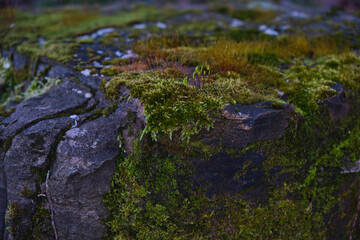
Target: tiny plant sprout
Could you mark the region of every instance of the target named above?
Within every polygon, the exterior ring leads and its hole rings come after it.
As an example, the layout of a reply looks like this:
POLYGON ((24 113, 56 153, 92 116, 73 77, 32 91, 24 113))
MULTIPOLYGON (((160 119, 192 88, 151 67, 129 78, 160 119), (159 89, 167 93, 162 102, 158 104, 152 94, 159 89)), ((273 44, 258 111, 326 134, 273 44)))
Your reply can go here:
POLYGON ((71 115, 70 118, 73 119, 75 120, 73 121, 75 121, 73 126, 71 127, 73 128, 78 127, 78 125, 79 117, 76 115, 71 115))

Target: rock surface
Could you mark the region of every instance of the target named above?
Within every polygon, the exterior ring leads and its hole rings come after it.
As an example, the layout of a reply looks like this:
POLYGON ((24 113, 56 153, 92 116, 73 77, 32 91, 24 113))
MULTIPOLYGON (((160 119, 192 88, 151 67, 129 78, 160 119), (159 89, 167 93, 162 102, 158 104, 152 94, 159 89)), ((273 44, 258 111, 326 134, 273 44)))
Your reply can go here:
POLYGON ((0 139, 5 139, 13 136, 21 129, 35 122, 50 116, 61 114, 68 114, 74 111, 74 110, 83 106, 90 100, 84 96, 91 90, 69 79, 65 79, 62 83, 52 89, 48 92, 40 96, 32 98, 22 102, 17 106, 15 111, 7 118, 3 120, 0 126, 1 133, 0 134, 0 139))
POLYGON ((102 196, 110 190, 110 183, 116 164, 116 158, 119 152, 116 126, 114 122, 107 118, 102 117, 87 123, 78 128, 74 128, 67 131, 63 141, 57 146, 56 156, 49 181, 49 193, 50 197, 53 202, 53 209, 55 213, 55 223, 58 233, 59 239, 87 239, 90 235, 92 239, 99 239, 105 235, 106 229, 101 220, 105 218, 108 213, 106 208, 102 202, 102 196))
POLYGON ((272 102, 261 102, 250 105, 230 105, 226 107, 221 119, 215 119, 214 128, 210 131, 201 131, 199 139, 204 143, 216 147, 221 146, 225 146, 230 149, 240 149, 254 142, 278 138, 282 136, 289 124, 288 118, 295 112, 293 105, 285 104, 280 106, 281 109, 272 109, 272 102))

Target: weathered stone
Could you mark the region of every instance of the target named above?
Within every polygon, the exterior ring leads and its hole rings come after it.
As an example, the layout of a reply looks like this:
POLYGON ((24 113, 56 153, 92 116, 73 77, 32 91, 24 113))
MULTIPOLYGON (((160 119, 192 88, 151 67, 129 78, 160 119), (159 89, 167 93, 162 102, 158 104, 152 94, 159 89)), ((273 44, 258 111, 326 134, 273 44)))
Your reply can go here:
POLYGON ((1 147, 0 148, 0 237, 1 239, 4 234, 5 228, 5 214, 7 206, 7 202, 6 185, 6 179, 3 162, 5 153, 1 147))
POLYGON ((345 93, 345 88, 339 83, 331 87, 339 93, 335 96, 325 99, 322 104, 326 106, 329 110, 331 119, 334 121, 336 121, 347 116, 351 108, 351 103, 350 103, 348 98, 345 93))
POLYGON ((17 50, 15 50, 13 54, 13 60, 12 58, 13 64, 13 66, 15 70, 20 70, 24 69, 27 64, 28 64, 29 60, 30 59, 25 56, 20 54, 19 54, 17 50))
POLYGON ((43 57, 42 59, 41 57, 41 63, 45 65, 51 65, 51 67, 47 73, 47 76, 51 78, 63 78, 74 77, 81 81, 85 85, 94 89, 98 89, 98 88, 101 78, 89 76, 87 77, 83 75, 78 71, 74 70, 72 66, 68 65, 65 65, 43 57))
POLYGON ((125 152, 129 153, 133 152, 133 145, 135 138, 139 136, 145 127, 146 123, 146 116, 144 115, 143 106, 138 99, 128 99, 130 100, 125 100, 119 103, 116 111, 110 117, 115 120, 118 126, 121 130, 122 136, 122 141, 125 152))
POLYGON ((288 118, 289 120, 290 115, 294 113, 294 106, 289 104, 282 104, 280 109, 271 109, 272 103, 270 102, 260 102, 249 105, 239 105, 241 104, 227 106, 224 111, 221 118, 214 119, 214 128, 209 131, 204 130, 200 132, 198 139, 204 143, 213 146, 223 146, 229 149, 240 149, 247 146, 252 143, 265 140, 280 138, 284 133, 289 124, 288 118))
POLYGON ((87 88, 78 84, 74 81, 66 78, 61 84, 51 89, 46 93, 40 96, 29 99, 20 103, 16 108, 15 112, 11 114, 8 118, 4 119, 0 128, 2 131, 0 134, 0 139, 5 139, 13 136, 20 130, 39 120, 53 115, 65 113, 70 113, 76 109, 86 104, 89 99, 84 96, 87 93, 91 91, 87 88))
POLYGON ((66 132, 65 140, 61 141, 57 148, 56 159, 54 163, 49 181, 49 193, 52 200, 55 214, 55 222, 59 237, 59 239, 99 239, 105 235, 106 228, 101 221, 106 218, 108 211, 102 202, 102 196, 110 190, 110 182, 116 166, 116 158, 119 152, 117 137, 118 135, 116 125, 112 120, 108 118, 100 117, 100 118, 82 125, 78 128, 74 128, 66 132))
POLYGON ((266 158, 260 152, 248 152, 238 157, 232 157, 224 151, 212 155, 209 159, 200 162, 197 166, 195 180, 196 183, 205 186, 209 195, 218 194, 235 194, 245 190, 258 184, 262 181, 265 175, 265 172, 262 168, 262 161, 266 158))
POLYGON ((20 134, 13 138, 11 146, 5 155, 4 164, 4 168, 6 175, 7 193, 4 195, 7 196, 7 201, 18 205, 23 209, 27 209, 21 217, 22 223, 21 232, 15 232, 14 236, 19 239, 23 237, 21 234, 32 225, 32 214, 34 214, 36 205, 33 199, 38 191, 37 186, 40 176, 35 172, 45 171, 49 166, 51 156, 49 156, 50 152, 56 141, 56 137, 62 129, 71 124, 71 120, 65 117, 62 118, 52 119, 42 121, 26 129, 20 134), (29 196, 30 192, 33 196, 29 196))

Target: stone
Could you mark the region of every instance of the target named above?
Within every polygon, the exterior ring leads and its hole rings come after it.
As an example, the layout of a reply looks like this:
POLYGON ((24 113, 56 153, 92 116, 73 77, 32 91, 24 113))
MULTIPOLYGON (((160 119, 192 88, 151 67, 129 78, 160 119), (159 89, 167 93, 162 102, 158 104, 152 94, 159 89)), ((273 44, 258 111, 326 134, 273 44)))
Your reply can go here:
POLYGON ((101 117, 93 121, 84 124, 78 128, 74 128, 66 132, 64 139, 57 147, 56 156, 49 180, 49 193, 52 203, 55 216, 55 223, 59 239, 96 239, 100 239, 106 234, 106 226, 100 221, 106 218, 108 211, 102 202, 102 196, 110 190, 110 182, 116 166, 116 159, 119 153, 116 124, 108 118, 101 117))
MULTIPOLYGON (((51 159, 50 153, 56 142, 57 135, 68 125, 72 123, 68 118, 62 117, 64 118, 51 119, 42 121, 25 129, 24 131, 13 138, 11 146, 6 153, 3 163, 4 165, 6 190, 7 201, 16 204, 25 210, 21 217, 22 221, 20 232, 15 232, 14 237, 21 239, 24 235, 20 235, 32 226, 32 216, 34 213, 36 206, 35 202, 38 197, 34 194, 38 192, 37 186, 40 176, 35 172, 44 171, 47 167, 48 169, 51 159), (35 195, 27 196, 30 192, 35 195), (23 193, 27 191, 27 195, 23 193)), ((2 212, 2 218, 4 216, 2 212)))
POLYGON ((196 184, 202 185, 206 186, 207 194, 211 196, 215 194, 217 195, 225 194, 232 195, 248 189, 257 185, 264 180, 265 172, 262 168, 262 163, 265 158, 261 153, 253 151, 249 151, 239 157, 231 157, 227 152, 222 151, 213 155, 208 159, 199 163, 196 168, 195 180, 196 184), (246 170, 244 167, 246 163, 248 163, 246 170))
POLYGON ((5 174, 3 161, 5 152, 4 153, 3 148, 0 148, 0 238, 3 237, 5 229, 5 214, 7 207, 7 202, 6 183, 6 178, 5 174))
POLYGON ((332 86, 332 89, 337 90, 338 94, 332 97, 325 99, 321 104, 325 106, 325 107, 329 109, 330 116, 333 121, 337 121, 347 116, 352 106, 347 96, 346 95, 346 89, 339 83, 335 84, 337 85, 332 86))
POLYGON ((255 142, 279 138, 285 133, 286 129, 289 125, 289 117, 296 112, 292 104, 281 104, 280 109, 271 109, 272 103, 270 102, 260 102, 255 104, 245 105, 228 105, 225 109, 221 117, 214 119, 214 126, 210 131, 202 130, 197 138, 199 140, 206 144, 216 147, 223 146, 229 149, 241 149, 255 142))
POLYGON ((62 83, 49 90, 48 92, 40 96, 28 99, 20 103, 12 114, 7 118, 5 118, 0 126, 1 133, 0 134, 0 139, 5 139, 13 136, 20 130, 39 120, 59 114, 71 113, 76 109, 86 104, 89 99, 84 96, 83 92, 89 92, 89 89, 69 79, 65 79, 62 83), (83 93, 79 93, 80 90, 83 93))

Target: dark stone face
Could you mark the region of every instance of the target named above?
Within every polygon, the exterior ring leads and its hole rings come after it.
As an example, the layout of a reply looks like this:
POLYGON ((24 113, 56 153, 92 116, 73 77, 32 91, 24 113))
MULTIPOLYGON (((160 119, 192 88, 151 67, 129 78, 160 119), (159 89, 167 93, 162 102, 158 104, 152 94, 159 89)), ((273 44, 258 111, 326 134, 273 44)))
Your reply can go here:
POLYGON ((223 194, 232 195, 248 189, 257 185, 260 184, 264 177, 265 173, 262 168, 262 161, 266 158, 258 152, 248 152, 239 157, 232 157, 225 152, 220 152, 215 154, 205 161, 201 161, 197 167, 195 181, 198 184, 206 188, 208 195, 219 195, 223 194))

